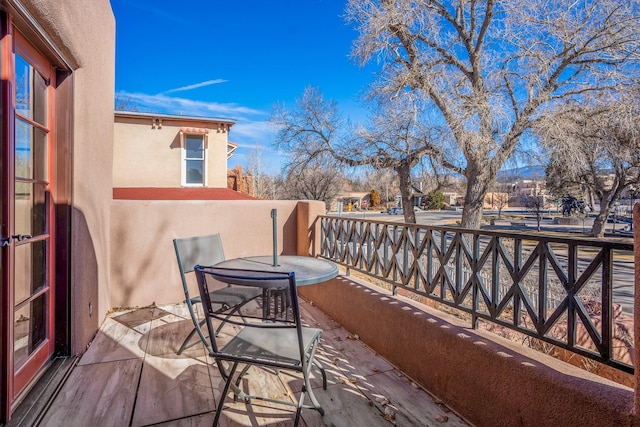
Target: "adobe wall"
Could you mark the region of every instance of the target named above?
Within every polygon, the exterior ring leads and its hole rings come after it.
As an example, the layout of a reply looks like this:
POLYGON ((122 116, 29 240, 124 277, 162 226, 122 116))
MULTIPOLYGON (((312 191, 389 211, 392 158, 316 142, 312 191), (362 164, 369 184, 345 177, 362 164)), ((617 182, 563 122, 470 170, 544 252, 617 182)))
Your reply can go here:
POLYGON ((612 426, 634 426, 633 408, 634 394, 632 389, 601 378, 575 367, 481 330, 473 330, 456 318, 385 291, 361 280, 340 276, 330 282, 300 288, 300 295, 310 301, 352 333, 359 335, 360 340, 384 357, 471 422, 479 426, 543 426, 547 425, 612 426))
POLYGON ((116 115, 114 127, 113 174, 113 187, 170 187, 179 188, 182 184, 182 166, 183 166, 180 129, 184 127, 189 128, 204 128, 209 130, 206 139, 206 187, 216 188, 227 188, 227 145, 229 132, 217 130, 222 124, 210 121, 184 120, 162 117, 162 127, 151 126, 151 115, 133 118, 116 115))
MULTIPOLYGON (((184 299, 172 241, 178 238, 217 233, 221 234, 226 258, 272 254, 273 248, 271 209, 277 209, 278 254, 301 254, 305 252, 299 246, 298 234, 309 235, 309 227, 313 226, 316 216, 324 213, 324 203, 315 201, 302 202, 294 201, 247 200, 231 201, 155 201, 113 200, 111 208, 112 225, 110 235, 112 242, 109 299, 111 307, 145 306, 154 302, 160 304, 180 302, 184 299)), ((197 295, 197 287, 194 281, 190 291, 197 295)))

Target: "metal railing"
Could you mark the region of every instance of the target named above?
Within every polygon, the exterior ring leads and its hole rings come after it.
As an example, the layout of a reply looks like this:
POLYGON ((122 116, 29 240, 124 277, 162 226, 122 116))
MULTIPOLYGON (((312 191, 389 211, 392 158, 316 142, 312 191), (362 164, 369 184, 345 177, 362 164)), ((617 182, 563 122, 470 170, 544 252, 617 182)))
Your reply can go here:
POLYGON ((624 242, 463 229, 455 227, 438 227, 326 216, 321 216, 321 257, 391 284, 394 292, 403 289, 468 313, 474 328, 478 326, 478 320, 482 319, 595 360, 633 374, 633 366, 613 358, 613 313, 613 287, 633 282, 633 244, 624 242))

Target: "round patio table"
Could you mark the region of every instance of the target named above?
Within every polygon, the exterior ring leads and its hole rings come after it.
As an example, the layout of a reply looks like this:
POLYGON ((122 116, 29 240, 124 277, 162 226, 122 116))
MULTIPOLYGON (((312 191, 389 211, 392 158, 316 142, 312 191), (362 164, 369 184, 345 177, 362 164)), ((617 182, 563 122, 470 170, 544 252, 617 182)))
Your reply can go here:
POLYGON ((273 265, 274 258, 271 256, 256 256, 236 258, 223 261, 215 265, 215 267, 261 271, 270 272, 295 272, 295 277, 296 285, 301 286, 315 284, 324 282, 334 278, 339 274, 337 265, 329 261, 313 257, 284 255, 277 257, 277 266, 273 265))

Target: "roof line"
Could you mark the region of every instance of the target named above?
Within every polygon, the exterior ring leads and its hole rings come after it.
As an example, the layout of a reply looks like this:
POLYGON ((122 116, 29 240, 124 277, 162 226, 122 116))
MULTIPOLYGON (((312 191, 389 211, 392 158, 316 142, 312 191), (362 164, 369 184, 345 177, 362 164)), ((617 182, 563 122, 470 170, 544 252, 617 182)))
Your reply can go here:
POLYGON ((171 120, 194 121, 202 121, 222 123, 235 124, 237 120, 226 118, 203 117, 193 116, 174 115, 166 114, 145 112, 125 111, 114 111, 114 115, 118 117, 152 118, 159 118, 171 120))

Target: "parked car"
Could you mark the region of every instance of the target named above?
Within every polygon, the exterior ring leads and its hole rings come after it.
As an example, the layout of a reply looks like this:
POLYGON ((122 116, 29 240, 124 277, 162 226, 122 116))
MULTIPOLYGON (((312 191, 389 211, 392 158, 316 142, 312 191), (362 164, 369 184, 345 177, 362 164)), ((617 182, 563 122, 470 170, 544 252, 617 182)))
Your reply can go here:
POLYGON ((398 207, 392 207, 387 209, 386 213, 390 215, 403 215, 403 209, 398 207))

